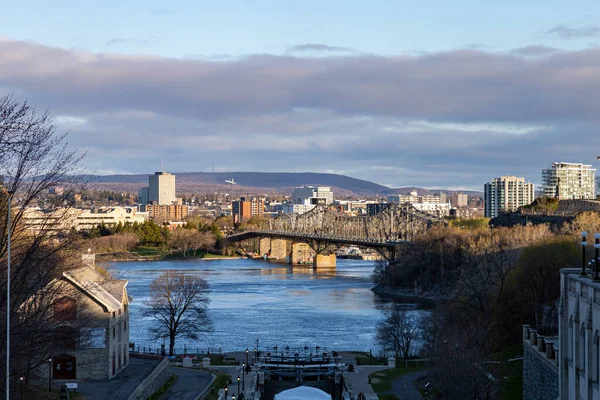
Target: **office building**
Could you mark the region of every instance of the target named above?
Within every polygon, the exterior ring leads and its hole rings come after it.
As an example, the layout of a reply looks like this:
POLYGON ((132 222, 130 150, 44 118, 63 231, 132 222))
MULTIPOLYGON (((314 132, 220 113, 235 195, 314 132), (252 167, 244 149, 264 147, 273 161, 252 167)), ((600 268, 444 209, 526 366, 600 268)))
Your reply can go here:
POLYGON ((519 207, 533 203, 534 198, 534 185, 531 183, 526 183, 524 178, 512 176, 501 176, 484 185, 485 217, 493 218, 504 212, 513 212, 519 207))
POLYGON ((299 187, 294 188, 292 196, 292 204, 297 204, 329 205, 329 204, 333 203, 333 194, 330 187, 318 187, 306 185, 305 186, 299 187))
POLYGON ((239 199, 232 202, 232 214, 234 223, 239 223, 244 222, 255 216, 259 217, 263 217, 265 208, 263 198, 256 198, 246 199, 244 196, 239 199))
POLYGON ((287 214, 288 213, 303 214, 312 210, 317 206, 314 204, 284 204, 282 208, 282 212, 287 214))
POLYGON ((547 169, 542 170, 542 187, 543 195, 549 197, 557 198, 561 200, 574 199, 595 199, 595 177, 596 169, 593 169, 591 165, 580 164, 576 163, 555 162, 547 169))
POLYGON ((150 217, 156 219, 158 218, 170 221, 179 221, 187 216, 189 210, 187 205, 182 205, 182 199, 176 197, 176 190, 175 175, 162 171, 149 176, 149 186, 138 189, 138 200, 141 205, 140 210, 148 213, 150 217))
POLYGON ((175 181, 175 176, 166 172, 155 172, 155 174, 149 176, 148 197, 148 203, 155 203, 161 205, 170 205, 177 202, 175 191, 176 186, 175 181))
POLYGON ((451 205, 447 201, 445 193, 439 192, 438 194, 430 195, 425 195, 419 196, 415 190, 406 195, 392 195, 388 196, 388 203, 394 203, 402 205, 407 203, 410 204, 417 209, 426 213, 440 217, 443 217, 450 214, 451 205))

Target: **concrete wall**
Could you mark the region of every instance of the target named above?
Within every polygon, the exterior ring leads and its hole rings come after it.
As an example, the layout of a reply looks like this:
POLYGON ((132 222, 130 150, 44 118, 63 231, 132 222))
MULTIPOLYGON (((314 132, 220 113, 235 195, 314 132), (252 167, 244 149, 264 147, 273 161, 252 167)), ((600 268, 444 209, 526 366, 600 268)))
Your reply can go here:
POLYGON ((558 369, 554 363, 546 358, 545 354, 538 351, 536 347, 532 346, 528 341, 524 341, 523 346, 523 400, 556 400, 559 395, 559 384, 558 369))
POLYGON ((314 257, 313 262, 313 268, 335 268, 336 266, 336 258, 335 254, 327 255, 323 255, 319 254, 314 257))
POLYGON ((285 260, 288 255, 287 246, 287 240, 283 239, 271 239, 271 247, 270 258, 278 259, 281 260, 285 260))
POLYGON ((164 385, 169 378, 171 374, 169 360, 165 357, 146 379, 140 383, 127 400, 140 400, 147 399, 163 385, 164 385))

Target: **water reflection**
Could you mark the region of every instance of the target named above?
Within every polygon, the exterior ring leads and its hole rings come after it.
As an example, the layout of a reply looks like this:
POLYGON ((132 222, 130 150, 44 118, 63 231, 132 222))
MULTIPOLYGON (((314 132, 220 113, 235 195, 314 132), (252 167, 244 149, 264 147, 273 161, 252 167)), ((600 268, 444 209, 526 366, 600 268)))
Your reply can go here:
POLYGON ((177 347, 185 345, 191 348, 220 347, 227 351, 254 346, 257 337, 264 346, 302 347, 319 345, 324 348, 367 350, 373 346, 376 324, 381 320, 383 313, 389 306, 389 302, 374 295, 370 289, 372 285, 369 278, 375 265, 372 261, 338 260, 337 268, 315 269, 310 266, 287 266, 244 259, 240 260, 135 262, 111 264, 118 276, 129 279, 128 292, 135 299, 131 306, 131 339, 141 346, 160 345, 151 339, 147 331, 154 320, 142 317, 143 307, 149 296, 148 290, 150 282, 164 270, 171 269, 201 276, 208 281, 211 289, 209 314, 214 321, 214 333, 199 342, 177 341, 177 347))

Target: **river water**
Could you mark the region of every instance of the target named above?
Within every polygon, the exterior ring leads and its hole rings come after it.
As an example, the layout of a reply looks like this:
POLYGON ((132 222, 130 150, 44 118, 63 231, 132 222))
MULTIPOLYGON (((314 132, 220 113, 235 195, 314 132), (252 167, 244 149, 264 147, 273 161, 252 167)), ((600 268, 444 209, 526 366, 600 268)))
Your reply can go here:
POLYGON ((331 350, 375 350, 374 338, 377 324, 391 304, 373 294, 370 289, 373 285, 369 278, 374 266, 373 261, 347 260, 337 260, 337 268, 315 271, 310 267, 295 267, 247 259, 205 260, 126 262, 110 263, 109 268, 118 278, 129 280, 128 292, 134 299, 130 306, 130 341, 141 347, 160 347, 162 341, 151 339, 148 329, 155 322, 152 317, 143 317, 143 308, 149 297, 149 285, 163 270, 175 270, 202 276, 210 285, 210 297, 209 314, 213 322, 214 331, 197 342, 181 339, 176 342, 176 349, 182 349, 184 345, 192 351, 221 350, 226 352, 248 348, 252 351, 259 339, 259 349, 286 348, 320 347, 331 350))

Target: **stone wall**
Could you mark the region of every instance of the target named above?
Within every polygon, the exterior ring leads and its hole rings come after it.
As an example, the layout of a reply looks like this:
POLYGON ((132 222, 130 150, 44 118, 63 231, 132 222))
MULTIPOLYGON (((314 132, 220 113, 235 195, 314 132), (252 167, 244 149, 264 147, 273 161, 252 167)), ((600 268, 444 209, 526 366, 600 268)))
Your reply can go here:
POLYGON ((292 245, 292 257, 291 262, 293 265, 304 264, 311 262, 315 254, 314 250, 312 250, 308 244, 304 243, 294 242, 292 245))
POLYGON ((313 268, 335 268, 336 266, 336 258, 335 254, 327 255, 326 255, 319 254, 314 257, 313 262, 313 268))
POLYGON ((142 400, 148 398, 167 382, 171 374, 169 360, 165 357, 144 381, 143 380, 128 398, 127 400, 142 400))
POLYGON ((559 384, 558 369, 552 361, 547 359, 545 353, 538 351, 537 347, 533 346, 525 339, 523 345, 523 400, 556 400, 559 395, 559 384))

